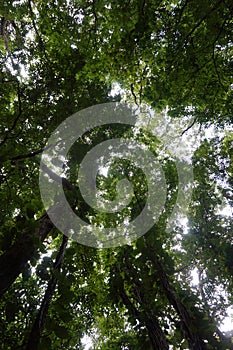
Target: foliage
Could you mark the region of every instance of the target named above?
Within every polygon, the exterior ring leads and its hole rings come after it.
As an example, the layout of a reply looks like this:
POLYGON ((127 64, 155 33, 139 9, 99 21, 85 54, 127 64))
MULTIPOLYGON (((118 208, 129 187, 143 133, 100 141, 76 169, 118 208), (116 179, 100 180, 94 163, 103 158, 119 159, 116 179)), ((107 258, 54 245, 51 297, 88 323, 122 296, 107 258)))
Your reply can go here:
POLYGON ((230 126, 232 119, 232 39, 233 35, 232 4, 230 0, 201 1, 183 0, 179 1, 135 0, 128 1, 80 0, 63 1, 59 0, 3 1, 0 11, 0 92, 1 96, 0 147, 0 179, 1 193, 0 216, 0 349, 30 349, 31 332, 39 314, 45 321, 38 324, 38 349, 83 349, 83 336, 88 335, 92 340, 92 349, 233 349, 231 338, 218 329, 233 300, 233 256, 232 217, 226 210, 232 213, 233 191, 232 134, 230 126), (178 178, 174 160, 170 154, 161 152, 158 139, 143 128, 137 130, 119 125, 101 127, 89 132, 71 148, 64 171, 66 195, 76 213, 84 219, 100 226, 109 226, 137 216, 146 200, 147 186, 143 173, 129 162, 116 160, 106 176, 100 174, 96 181, 105 198, 115 199, 117 181, 126 177, 133 183, 134 197, 125 211, 113 215, 95 212, 81 198, 76 181, 80 162, 91 148, 104 140, 116 137, 127 137, 145 144, 161 161, 167 184, 166 206, 156 225, 142 237, 129 245, 106 249, 94 249, 68 240, 66 248, 62 246, 62 235, 51 223, 44 210, 40 195, 38 177, 40 157, 49 136, 60 123, 73 113, 95 104, 119 100, 149 105, 153 110, 163 112, 165 124, 167 113, 181 124, 184 116, 190 125, 183 130, 180 139, 196 126, 200 127, 201 141, 193 156, 194 184, 191 203, 187 216, 187 228, 179 221, 170 233, 165 228, 177 198, 178 178), (114 96, 110 89, 117 83, 121 88, 120 94, 114 96), (192 282, 193 270, 199 276, 195 287, 192 282))

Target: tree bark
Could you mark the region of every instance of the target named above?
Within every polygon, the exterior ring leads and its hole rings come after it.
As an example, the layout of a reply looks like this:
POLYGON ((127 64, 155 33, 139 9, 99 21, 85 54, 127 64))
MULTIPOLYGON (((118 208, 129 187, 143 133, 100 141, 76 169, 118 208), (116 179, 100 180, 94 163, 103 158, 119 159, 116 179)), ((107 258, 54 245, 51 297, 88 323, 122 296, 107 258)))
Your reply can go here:
MULTIPOLYGON (((51 300, 54 293, 57 282, 57 278, 54 276, 49 280, 48 284, 41 306, 34 323, 30 332, 27 344, 26 350, 37 350, 40 340, 42 332, 43 331, 46 318, 51 300)), ((64 235, 63 236, 63 240, 56 258, 56 260, 54 264, 54 270, 55 270, 59 271, 61 266, 66 246, 68 241, 68 237, 64 235)))
POLYGON ((171 284, 165 271, 156 254, 151 247, 147 245, 151 261, 153 262, 158 274, 159 279, 164 292, 169 302, 174 308, 179 316, 181 323, 183 333, 189 344, 190 350, 203 350, 207 348, 201 336, 196 328, 196 326, 193 321, 194 321, 192 317, 187 310, 185 306, 177 296, 173 287, 171 284))
POLYGON ((4 294, 9 288, 25 267, 27 263, 33 256, 35 252, 39 247, 39 241, 43 242, 47 236, 54 226, 49 218, 47 214, 46 214, 39 219, 39 225, 34 234, 30 232, 26 234, 16 241, 10 249, 3 253, 0 257, 0 297, 4 295, 4 294))
POLYGON ((144 323, 147 329, 149 338, 152 346, 153 350, 168 350, 169 348, 166 338, 158 322, 155 317, 149 317, 147 313, 145 316, 147 317, 141 317, 143 316, 141 312, 136 308, 130 300, 125 291, 123 285, 122 285, 119 291, 120 296, 124 304, 127 308, 131 315, 135 317, 135 319, 138 319, 142 324, 144 323))
MULTIPOLYGON (((34 234, 31 232, 26 234, 15 242, 11 248, 5 252, 0 256, 0 299, 4 294, 8 290, 15 280, 23 270, 28 262, 39 248, 39 243, 44 241, 54 226, 49 217, 47 213, 39 219, 39 225, 34 234)), ((60 182, 61 178, 51 170, 45 165, 41 163, 41 169, 49 175, 49 177, 55 181, 60 182)), ((62 177, 63 188, 69 191, 76 191, 76 188, 66 179, 62 177)), ((47 210, 50 211, 57 211, 62 213, 62 206, 59 202, 47 210)), ((74 210, 76 203, 70 207, 74 210)))

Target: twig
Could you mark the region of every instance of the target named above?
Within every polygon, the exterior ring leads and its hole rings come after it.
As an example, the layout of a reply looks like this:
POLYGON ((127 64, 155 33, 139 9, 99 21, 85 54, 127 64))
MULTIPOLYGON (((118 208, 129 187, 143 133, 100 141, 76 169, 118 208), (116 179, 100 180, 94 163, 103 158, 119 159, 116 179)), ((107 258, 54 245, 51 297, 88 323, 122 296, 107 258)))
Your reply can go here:
POLYGON ((134 87, 132 83, 130 86, 131 88, 131 92, 134 98, 135 104, 139 107, 138 103, 137 102, 137 97, 134 91, 134 87))
POLYGON ((197 116, 190 125, 182 132, 180 136, 183 136, 187 131, 193 127, 197 120, 197 116))

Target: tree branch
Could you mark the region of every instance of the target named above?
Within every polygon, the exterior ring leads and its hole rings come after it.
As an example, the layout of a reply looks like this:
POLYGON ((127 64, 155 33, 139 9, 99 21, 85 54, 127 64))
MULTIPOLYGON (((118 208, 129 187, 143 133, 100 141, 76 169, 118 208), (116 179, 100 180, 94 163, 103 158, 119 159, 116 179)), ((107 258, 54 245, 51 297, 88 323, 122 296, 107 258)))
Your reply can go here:
POLYGON ((0 143, 0 147, 1 146, 6 142, 9 137, 9 134, 13 131, 16 126, 19 119, 21 117, 22 111, 21 94, 19 81, 15 79, 11 80, 6 80, 2 79, 2 82, 5 83, 12 83, 12 82, 17 84, 17 89, 18 107, 18 113, 12 125, 9 130, 6 134, 4 138, 0 143))
POLYGON ((166 272, 163 267, 159 259, 154 250, 150 245, 146 243, 146 247, 148 248, 149 256, 155 267, 162 286, 164 292, 169 302, 175 309, 180 319, 182 325, 182 329, 183 333, 189 344, 191 350, 202 350, 207 349, 203 341, 202 337, 199 333, 194 323, 192 318, 187 309, 181 300, 177 297, 173 286, 171 285, 166 272))
POLYGON ((133 95, 134 99, 136 105, 139 106, 137 101, 137 97, 134 91, 134 87, 132 83, 130 86, 132 95, 133 95))
POLYGON ((189 33, 185 36, 185 40, 187 40, 196 30, 202 23, 203 21, 207 19, 209 15, 210 15, 214 12, 216 11, 220 4, 224 2, 224 0, 219 0, 214 7, 207 12, 196 24, 189 33))
POLYGON ((96 3, 95 5, 95 0, 92 0, 92 9, 94 17, 94 32, 97 33, 98 19, 96 12, 96 6, 95 8, 96 3))
POLYGON ((77 188, 65 178, 63 176, 62 178, 51 170, 49 167, 42 162, 40 162, 40 168, 49 175, 50 178, 56 182, 60 183, 62 180, 63 187, 69 190, 77 190, 77 188))
POLYGON ((34 151, 30 153, 18 155, 11 158, 10 157, 10 161, 14 161, 23 159, 32 158, 37 155, 42 153, 44 150, 44 148, 36 151, 34 151))
POLYGON ((37 28, 34 18, 35 17, 32 7, 32 3, 31 5, 32 1, 30 0, 28 0, 28 5, 31 16, 32 24, 33 28, 35 31, 37 38, 38 36, 39 45, 41 48, 47 61, 50 62, 49 58, 48 57, 46 52, 44 43, 42 38, 37 28))
POLYGON ((189 130, 193 127, 197 120, 197 116, 196 118, 194 118, 193 122, 179 135, 182 136, 189 130))
MULTIPOLYGON (((40 340, 41 335, 43 331, 49 307, 52 297, 54 293, 57 282, 57 278, 53 275, 49 281, 48 284, 45 294, 38 313, 31 330, 27 344, 26 350, 37 350, 40 340)), ((55 271, 60 271, 61 266, 66 246, 67 246, 68 238, 67 236, 63 235, 63 237, 62 242, 57 255, 53 266, 55 271)))
MULTIPOLYGON (((14 243, 10 249, 3 253, 0 257, 0 298, 7 291, 22 271, 29 260, 32 259, 35 253, 38 249, 40 245, 40 242, 43 242, 54 227, 54 225, 46 212, 38 221, 38 225, 37 229, 33 232, 30 230, 23 235, 14 243)), ((47 172, 49 176, 56 181, 61 181, 61 178, 56 174, 51 171, 48 167, 44 166, 43 170, 47 172)), ((68 180, 62 178, 63 186, 68 190, 73 191, 77 189, 73 186, 68 180)), ((48 209, 48 212, 54 210, 60 210, 61 203, 58 203, 48 209)), ((74 210, 77 204, 76 202, 70 207, 74 210)))

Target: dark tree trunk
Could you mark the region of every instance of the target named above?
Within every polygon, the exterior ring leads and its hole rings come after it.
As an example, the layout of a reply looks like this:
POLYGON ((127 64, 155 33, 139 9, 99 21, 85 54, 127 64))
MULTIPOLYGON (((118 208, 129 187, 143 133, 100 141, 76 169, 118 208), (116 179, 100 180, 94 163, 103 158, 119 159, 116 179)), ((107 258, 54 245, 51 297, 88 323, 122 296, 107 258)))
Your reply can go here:
POLYGON ((169 347, 164 334, 158 322, 154 316, 152 320, 149 316, 146 321, 146 326, 153 350, 154 349, 168 350, 169 348, 169 347))
MULTIPOLYGON (((44 328, 44 326, 50 303, 51 300, 54 293, 57 282, 57 280, 55 276, 54 276, 49 280, 48 284, 41 306, 34 323, 30 332, 27 344, 26 350, 37 350, 40 340, 41 335, 44 328)), ((63 235, 63 240, 56 258, 56 260, 54 264, 54 270, 55 270, 59 271, 61 266, 66 246, 67 245, 68 237, 67 237, 63 235)))
POLYGON ((0 256, 0 297, 6 292, 25 267, 28 261, 32 258, 34 253, 39 247, 39 242, 44 240, 52 229, 53 225, 46 213, 39 221, 39 225, 34 234, 32 233, 28 233, 15 242, 11 248, 0 256))
POLYGON ((206 349, 206 346, 194 323, 194 320, 187 310, 185 306, 177 296, 173 287, 170 282, 166 273, 156 254, 151 247, 147 245, 151 261, 153 262, 158 274, 159 279, 164 292, 169 302, 174 308, 179 316, 181 323, 183 333, 189 344, 190 350, 202 350, 206 349))
MULTIPOLYGON (((44 214, 39 220, 39 225, 35 232, 36 233, 31 232, 26 234, 14 243, 12 247, 7 251, 0 256, 0 298, 6 292, 25 267, 28 261, 32 258, 34 254, 39 248, 39 243, 43 242, 54 226, 47 214, 44 214)), ((41 167, 54 181, 60 181, 60 177, 54 173, 46 166, 42 164, 41 167)), ((64 178, 62 178, 63 188, 69 191, 76 191, 76 188, 64 178)), ((57 210, 62 213, 61 204, 57 203, 48 210, 51 211, 57 210)), ((74 210, 76 203, 70 207, 74 210)))
POLYGON ((130 300, 125 291, 122 285, 119 291, 120 296, 124 304, 127 308, 128 310, 131 314, 133 316, 146 326, 148 334, 153 350, 168 350, 169 348, 166 338, 158 322, 155 317, 151 317, 147 315, 149 314, 144 315, 136 308, 130 300), (141 317, 144 316, 146 317, 141 317))

